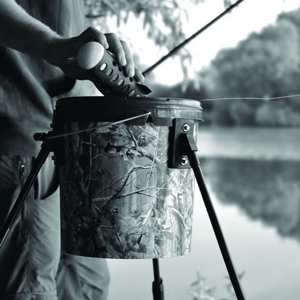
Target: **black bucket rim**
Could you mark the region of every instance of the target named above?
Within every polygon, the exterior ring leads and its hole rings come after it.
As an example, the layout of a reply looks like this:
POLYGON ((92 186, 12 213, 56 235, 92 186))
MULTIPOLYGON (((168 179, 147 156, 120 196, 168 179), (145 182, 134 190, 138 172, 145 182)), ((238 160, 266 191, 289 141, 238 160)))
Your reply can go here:
POLYGON ((68 122, 89 120, 103 122, 111 122, 133 117, 147 113, 151 114, 151 117, 144 118, 144 121, 139 120, 139 124, 144 123, 150 120, 156 125, 166 126, 170 126, 174 118, 183 118, 198 121, 203 121, 202 116, 202 109, 200 101, 198 100, 175 98, 162 98, 140 97, 120 97, 114 96, 110 97, 104 96, 87 96, 83 97, 70 97, 57 100, 53 122, 55 123, 64 121, 68 122))
POLYGON ((145 104, 149 106, 165 105, 169 106, 172 104, 178 106, 189 106, 196 107, 202 110, 201 101, 196 99, 191 99, 168 97, 132 97, 110 96, 84 96, 80 97, 71 97, 61 98, 56 101, 56 108, 60 107, 63 105, 74 104, 78 104, 78 102, 86 101, 92 103, 98 104, 97 102, 104 104, 104 103, 109 105, 112 104, 127 105, 144 106, 145 104))

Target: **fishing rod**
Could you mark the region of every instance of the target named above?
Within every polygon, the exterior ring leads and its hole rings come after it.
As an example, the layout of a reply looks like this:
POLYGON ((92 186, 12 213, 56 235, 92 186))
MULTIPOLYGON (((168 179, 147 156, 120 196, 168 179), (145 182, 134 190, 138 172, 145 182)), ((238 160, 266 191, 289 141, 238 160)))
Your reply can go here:
POLYGON ((143 72, 143 76, 145 77, 151 72, 155 69, 166 60, 172 56, 182 48, 210 27, 220 19, 224 16, 230 12, 235 8, 242 2, 245 0, 240 0, 230 6, 220 14, 192 35, 173 49, 166 55, 164 56, 155 63, 150 67, 143 72))
MULTIPOLYGON (((245 0, 240 0, 230 6, 220 14, 213 19, 195 33, 180 44, 177 46, 166 55, 160 59, 150 67, 143 72, 144 77, 145 76, 147 75, 155 69, 161 64, 181 49, 211 26, 224 16, 235 8, 242 2, 245 0)), ((276 97, 227 97, 207 99, 201 99, 201 102, 213 101, 234 100, 258 100, 262 101, 279 100, 293 98, 298 97, 296 98, 300 98, 300 94, 291 94, 293 95, 288 95, 276 97)))

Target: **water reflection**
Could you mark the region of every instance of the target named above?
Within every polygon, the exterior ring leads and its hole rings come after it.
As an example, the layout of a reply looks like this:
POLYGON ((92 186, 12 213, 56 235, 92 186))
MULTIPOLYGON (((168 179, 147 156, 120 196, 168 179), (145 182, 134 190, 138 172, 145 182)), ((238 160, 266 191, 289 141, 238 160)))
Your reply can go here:
POLYGON ((205 176, 207 182, 212 188, 220 201, 225 204, 235 204, 242 210, 252 219, 259 219, 266 225, 275 227, 280 235, 286 237, 291 237, 300 242, 300 162, 288 161, 253 160, 245 159, 210 158, 202 158, 201 161, 202 170, 205 176))

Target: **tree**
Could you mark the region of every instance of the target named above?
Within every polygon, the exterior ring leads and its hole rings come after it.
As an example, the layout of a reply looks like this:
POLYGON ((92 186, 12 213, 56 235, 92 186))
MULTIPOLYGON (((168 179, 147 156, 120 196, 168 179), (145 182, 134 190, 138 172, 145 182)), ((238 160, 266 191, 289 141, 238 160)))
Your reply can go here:
MULTIPOLYGON (((101 0, 84 0, 87 10, 86 16, 96 24, 101 24, 101 28, 105 28, 107 18, 115 17, 118 28, 132 18, 141 19, 145 33, 150 40, 153 40, 156 45, 161 48, 165 48, 169 51, 176 47, 179 43, 183 42, 186 38, 183 28, 183 20, 188 19, 188 13, 186 9, 186 4, 189 3, 196 5, 206 1, 204 0, 133 0, 129 1, 123 0, 119 1, 101 0)), ((188 50, 183 48, 175 54, 180 57, 182 71, 184 72, 186 78, 188 78, 188 69, 190 66, 191 60, 191 56, 188 50)), ((223 0, 224 8, 228 8, 232 4, 232 0, 223 0)))
MULTIPOLYGON (((259 33, 253 33, 246 39, 239 43, 236 48, 222 50, 212 62, 209 68, 200 75, 203 77, 203 83, 210 96, 214 98, 225 97, 275 97, 299 93, 300 89, 299 85, 300 73, 299 67, 300 63, 300 44, 299 31, 293 23, 287 20, 280 19, 276 25, 271 25, 265 28, 259 33)), ((215 114, 214 119, 216 123, 225 124, 251 125, 264 121, 261 117, 257 118, 257 110, 262 105, 261 101, 248 101, 236 100, 229 102, 218 102, 215 106, 215 114)), ((288 121, 282 121, 279 123, 288 125, 288 121)), ((268 108, 272 110, 272 105, 268 108)))
POLYGON ((284 12, 279 15, 277 19, 277 22, 286 21, 291 22, 299 32, 300 34, 300 18, 299 20, 300 13, 300 9, 295 10, 290 12, 284 12))
MULTIPOLYGON (((124 0, 120 1, 100 0, 85 0, 85 4, 87 8, 87 17, 90 18, 95 19, 99 22, 105 22, 105 17, 116 16, 118 25, 120 25, 128 21, 130 17, 141 18, 143 21, 143 25, 149 38, 154 40, 158 46, 164 46, 170 49, 176 45, 179 40, 183 40, 185 36, 182 29, 182 22, 183 18, 187 18, 188 14, 184 7, 185 7, 186 1, 174 0, 140 0, 128 1, 124 0)), ((205 0, 187 0, 190 2, 197 4, 205 0)))

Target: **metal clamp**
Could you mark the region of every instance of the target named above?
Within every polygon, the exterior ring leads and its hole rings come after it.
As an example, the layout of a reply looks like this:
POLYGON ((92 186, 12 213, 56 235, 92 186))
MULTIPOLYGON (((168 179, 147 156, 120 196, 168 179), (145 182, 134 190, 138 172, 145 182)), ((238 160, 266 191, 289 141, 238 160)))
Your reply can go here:
POLYGON ((188 152, 185 135, 193 136, 194 130, 194 120, 177 118, 173 120, 173 126, 170 133, 170 144, 168 164, 168 168, 187 169, 191 168, 187 155, 188 152))

